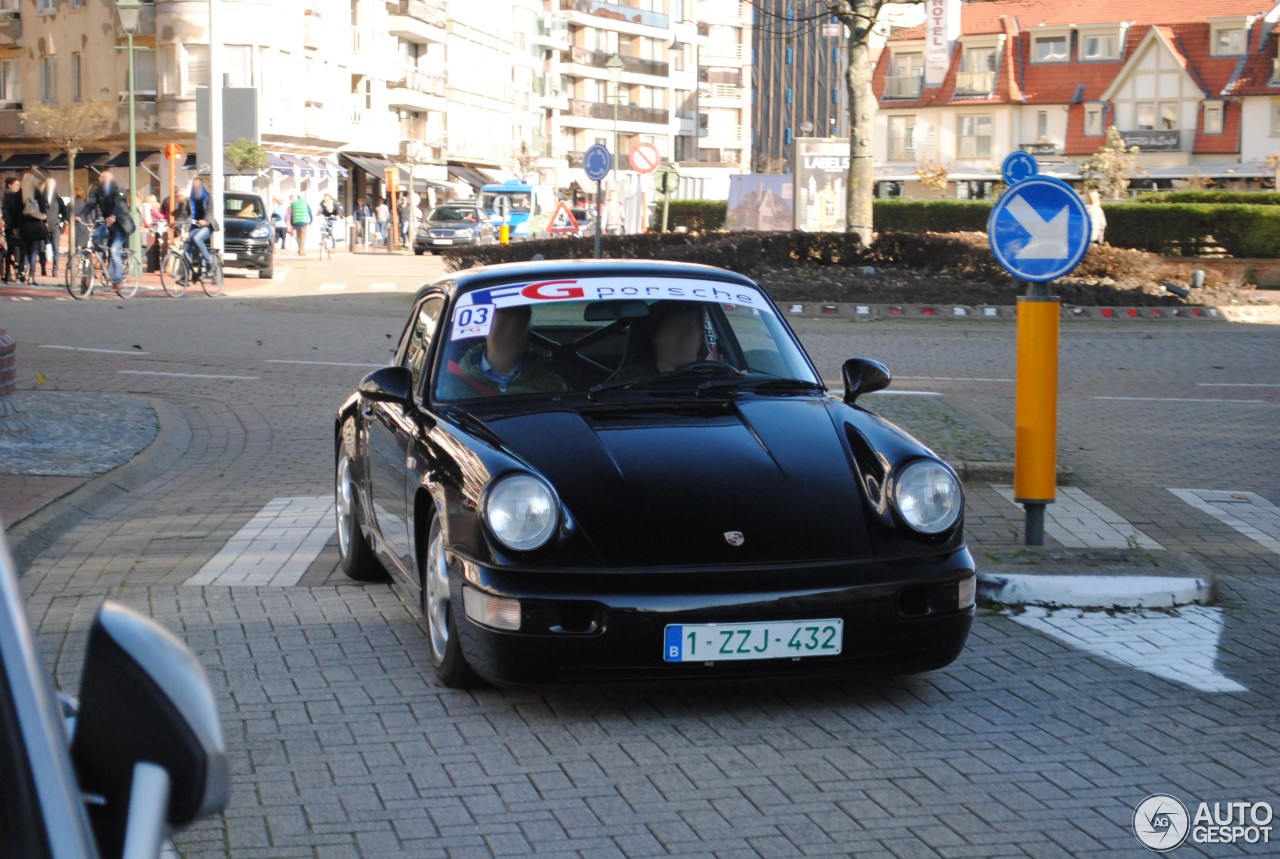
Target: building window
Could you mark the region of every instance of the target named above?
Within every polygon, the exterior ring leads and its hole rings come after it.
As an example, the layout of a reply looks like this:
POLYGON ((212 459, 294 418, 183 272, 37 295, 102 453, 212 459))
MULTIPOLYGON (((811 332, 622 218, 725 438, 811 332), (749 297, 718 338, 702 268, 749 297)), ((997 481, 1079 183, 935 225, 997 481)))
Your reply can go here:
POLYGON ((1068 61, 1067 35, 1045 36, 1034 38, 1033 61, 1040 63, 1055 63, 1068 61))
POLYGON ((179 92, 177 46, 171 44, 162 46, 157 50, 158 78, 158 88, 160 96, 176 96, 179 92))
POLYGON ((956 80, 956 93, 961 94, 988 94, 994 89, 996 58, 996 49, 992 47, 966 48, 962 57, 961 68, 956 80))
POLYGON ((1236 56, 1244 53, 1245 31, 1243 27, 1235 26, 1219 27, 1214 29, 1212 40, 1212 56, 1236 56))
POLYGON ((1209 102, 1204 105, 1203 133, 1208 134, 1220 134, 1223 132, 1224 106, 1222 102, 1209 102))
POLYGON ((1272 118, 1271 123, 1273 135, 1280 135, 1280 99, 1273 99, 1271 112, 1272 118))
POLYGON ((992 117, 988 115, 960 115, 959 120, 958 158, 990 158, 992 148, 992 117))
POLYGON ((37 0, 36 11, 40 13, 49 13, 56 12, 57 4, 57 0, 37 0))
POLYGON ((154 96, 157 91, 157 70, 156 65, 157 59, 155 50, 135 49, 135 66, 134 70, 135 78, 134 88, 136 93, 154 96))
POLYGON ((71 89, 71 96, 72 102, 77 103, 82 102, 81 77, 81 53, 77 52, 72 52, 70 59, 71 89))
POLYGON ((884 98, 916 98, 919 94, 924 71, 923 53, 916 51, 894 52, 891 58, 890 73, 885 83, 884 98))
POLYGON ((1112 35, 1104 35, 1100 36, 1082 36, 1081 41, 1082 59, 1088 61, 1114 60, 1117 56, 1116 47, 1116 37, 1112 35))
POLYGON ((1178 102, 1141 102, 1136 104, 1137 130, 1175 130, 1180 127, 1178 117, 1178 102))
POLYGON ((40 72, 40 100, 47 103, 51 103, 57 101, 56 70, 56 57, 52 56, 41 57, 39 68, 40 72))
POLYGON ((1037 112, 1036 123, 1036 132, 1037 140, 1042 141, 1047 140, 1048 134, 1048 111, 1041 110, 1037 112))
POLYGON ((250 87, 254 85, 252 47, 245 45, 224 45, 224 56, 225 70, 230 80, 229 85, 233 87, 250 87))
POLYGON ((962 64, 962 70, 966 72, 995 72, 996 49, 992 47, 979 47, 977 48, 967 48, 964 53, 962 64))
POLYGON ((916 119, 915 115, 897 115, 888 117, 888 143, 889 161, 914 161, 916 157, 914 138, 916 119))
POLYGON ((21 102, 20 76, 19 59, 0 60, 0 102, 11 104, 21 102))
POLYGON ((1103 110, 1101 106, 1085 106, 1084 134, 1087 136, 1101 136, 1103 132, 1102 118, 1103 110))
POLYGON ((189 96, 194 95, 197 87, 209 85, 209 52, 208 45, 184 45, 186 66, 184 80, 183 93, 189 96))

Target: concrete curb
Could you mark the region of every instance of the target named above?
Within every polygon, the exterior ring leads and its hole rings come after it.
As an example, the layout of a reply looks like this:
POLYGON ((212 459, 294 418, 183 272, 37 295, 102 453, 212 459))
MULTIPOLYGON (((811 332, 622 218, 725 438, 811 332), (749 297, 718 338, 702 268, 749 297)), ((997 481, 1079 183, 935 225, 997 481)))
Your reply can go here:
MULTIPOLYGON (((900 320, 933 320, 1006 322, 1016 320, 1016 305, 991 305, 973 306, 952 304, 880 304, 804 302, 778 301, 780 308, 789 316, 801 318, 829 318, 865 321, 900 320)), ((1268 305, 1210 306, 1144 306, 1084 307, 1062 304, 1063 321, 1159 322, 1226 321, 1271 324, 1280 324, 1280 306, 1268 305)))
POLYGON ((139 487, 168 470, 188 449, 192 436, 190 425, 179 409, 163 400, 151 397, 148 402, 156 413, 159 426, 154 440, 126 463, 85 483, 71 492, 52 501, 8 528, 6 535, 15 564, 20 574, 27 569, 32 561, 84 518, 116 498, 139 487))
POLYGON ((1169 608, 1194 604, 1207 605, 1214 601, 1215 584, 1212 578, 1199 578, 1139 575, 1000 574, 979 574, 977 578, 977 599, 980 604, 1024 604, 1058 608, 1169 608))

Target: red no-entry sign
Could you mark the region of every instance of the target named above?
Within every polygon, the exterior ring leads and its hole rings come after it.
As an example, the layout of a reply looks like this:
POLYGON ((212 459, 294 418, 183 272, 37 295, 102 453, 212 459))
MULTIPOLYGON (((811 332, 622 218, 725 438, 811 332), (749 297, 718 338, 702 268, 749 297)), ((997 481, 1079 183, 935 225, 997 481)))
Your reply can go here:
POLYGON ((648 174, 656 170, 661 160, 658 150, 652 143, 640 143, 629 153, 629 163, 632 169, 642 174, 648 174))

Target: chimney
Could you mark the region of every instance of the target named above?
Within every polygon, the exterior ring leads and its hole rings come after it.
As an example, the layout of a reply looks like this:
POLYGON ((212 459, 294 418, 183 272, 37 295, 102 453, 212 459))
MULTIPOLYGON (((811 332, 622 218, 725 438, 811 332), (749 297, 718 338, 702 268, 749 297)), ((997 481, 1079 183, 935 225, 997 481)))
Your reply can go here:
POLYGON ((961 13, 962 0, 926 0, 925 9, 926 50, 925 54, 924 87, 935 88, 941 85, 948 71, 952 49, 960 33, 961 13))

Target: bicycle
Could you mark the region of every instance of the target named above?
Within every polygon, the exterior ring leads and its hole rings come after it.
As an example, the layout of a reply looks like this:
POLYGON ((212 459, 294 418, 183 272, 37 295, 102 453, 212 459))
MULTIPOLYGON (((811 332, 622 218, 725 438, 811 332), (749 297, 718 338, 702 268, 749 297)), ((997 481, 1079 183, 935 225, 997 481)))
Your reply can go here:
MULTIPOLYGON (((65 274, 66 288, 73 299, 82 300, 90 296, 98 282, 108 282, 109 248, 95 240, 97 229, 106 223, 100 218, 95 220, 88 245, 74 253, 67 264, 65 274)), ((121 269, 122 279, 117 289, 118 296, 126 299, 134 297, 140 287, 143 267, 141 258, 129 246, 121 248, 121 269)))
POLYGON ((179 231, 162 261, 160 269, 161 285, 170 297, 183 297, 193 281, 200 284, 207 297, 217 297, 222 293, 224 284, 223 260, 220 251, 210 248, 211 266, 206 272, 202 259, 191 260, 186 251, 190 227, 184 226, 179 231))
POLYGON ((336 247, 336 237, 334 232, 334 228, 337 218, 326 217, 323 221, 320 234, 320 242, 319 257, 322 259, 331 259, 333 248, 336 247))

